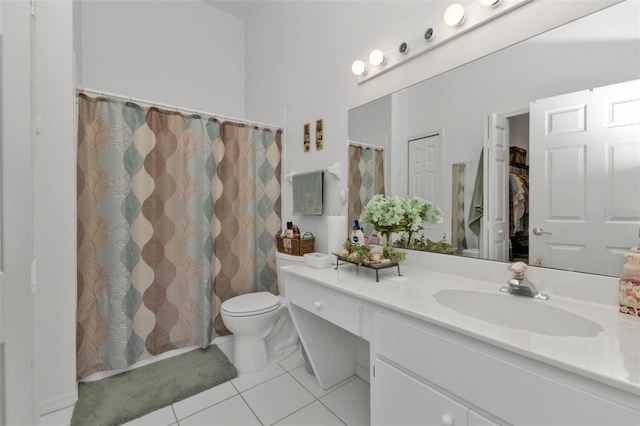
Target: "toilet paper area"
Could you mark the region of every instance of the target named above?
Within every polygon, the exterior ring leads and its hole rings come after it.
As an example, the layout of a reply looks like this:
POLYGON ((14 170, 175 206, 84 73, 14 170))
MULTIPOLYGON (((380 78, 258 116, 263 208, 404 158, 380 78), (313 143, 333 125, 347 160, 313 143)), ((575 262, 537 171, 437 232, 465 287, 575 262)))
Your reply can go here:
POLYGON ((313 268, 318 269, 323 269, 331 267, 331 261, 333 256, 326 254, 313 252, 315 253, 308 253, 304 255, 304 264, 313 268))

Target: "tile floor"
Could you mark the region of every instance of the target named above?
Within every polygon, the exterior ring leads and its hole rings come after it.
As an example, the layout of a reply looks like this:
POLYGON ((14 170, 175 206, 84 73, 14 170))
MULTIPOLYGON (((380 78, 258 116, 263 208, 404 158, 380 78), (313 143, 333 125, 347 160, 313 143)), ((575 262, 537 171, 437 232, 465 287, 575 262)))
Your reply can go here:
MULTIPOLYGON (((319 387, 315 378, 306 372, 302 355, 299 351, 287 359, 260 372, 242 376, 130 422, 125 426, 167 426, 171 425, 192 426, 219 425, 223 426, 238 425, 246 426, 255 425, 287 425, 292 426, 315 425, 327 426, 334 425, 362 426, 370 424, 369 411, 369 384, 358 377, 354 376, 326 391, 319 387)), ((41 418, 40 425, 69 425, 71 412, 67 413, 63 410, 41 418)), ((233 354, 233 340, 217 345, 232 359, 233 354)))

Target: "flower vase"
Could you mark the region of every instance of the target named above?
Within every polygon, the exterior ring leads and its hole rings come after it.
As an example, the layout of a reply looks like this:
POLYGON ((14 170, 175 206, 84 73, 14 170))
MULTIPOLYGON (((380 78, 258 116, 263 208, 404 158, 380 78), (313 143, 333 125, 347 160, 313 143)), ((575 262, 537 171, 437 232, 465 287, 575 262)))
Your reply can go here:
POLYGON ((381 231, 380 234, 382 239, 381 244, 381 245, 389 247, 392 247, 391 231, 381 231))

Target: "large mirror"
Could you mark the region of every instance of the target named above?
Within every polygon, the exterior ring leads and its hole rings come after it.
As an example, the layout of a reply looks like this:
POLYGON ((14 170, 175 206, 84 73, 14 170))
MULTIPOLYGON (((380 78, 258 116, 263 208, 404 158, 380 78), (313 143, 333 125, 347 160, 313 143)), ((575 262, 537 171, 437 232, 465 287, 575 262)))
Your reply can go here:
POLYGON ((349 218, 358 218, 362 207, 376 191, 388 195, 417 195, 439 204, 445 214, 444 224, 422 231, 431 240, 438 241, 445 235, 455 254, 501 261, 520 260, 540 266, 612 276, 620 275, 625 252, 639 244, 640 214, 640 27, 640 3, 627 0, 349 111, 349 164, 350 184, 349 218))

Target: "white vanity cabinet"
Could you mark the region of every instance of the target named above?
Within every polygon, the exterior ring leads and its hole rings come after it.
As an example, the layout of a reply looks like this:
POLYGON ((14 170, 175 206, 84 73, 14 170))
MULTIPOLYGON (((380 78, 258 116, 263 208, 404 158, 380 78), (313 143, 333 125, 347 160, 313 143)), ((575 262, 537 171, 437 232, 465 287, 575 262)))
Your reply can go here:
MULTIPOLYGON (((365 276, 333 271, 313 271, 298 267, 285 274, 285 282, 290 312, 321 387, 327 389, 356 373, 356 340, 360 337, 370 342, 371 421, 373 425, 455 425, 484 426, 510 424, 519 425, 640 425, 640 396, 635 391, 628 391, 591 377, 589 363, 595 363, 594 357, 604 350, 614 353, 618 345, 597 349, 595 355, 575 354, 582 361, 573 365, 549 362, 534 353, 536 343, 548 348, 552 339, 532 333, 524 334, 515 329, 506 331, 520 347, 494 340, 481 329, 472 333, 456 325, 457 318, 410 310, 432 295, 419 285, 413 287, 390 282, 375 284, 365 276), (521 349, 523 338, 531 349, 521 349)), ((611 361, 607 371, 616 372, 623 368, 621 362, 627 359, 638 360, 634 351, 620 352, 611 361)), ((583 339, 576 348, 588 351, 594 340, 583 339)), ((616 326, 636 329, 635 324, 621 322, 616 326)), ((628 374, 636 374, 631 367, 628 374)), ((441 309, 434 304, 432 310, 441 309)))
POLYGON ((375 377, 371 387, 371 408, 372 424, 381 425, 428 425, 459 426, 466 425, 468 408, 382 360, 377 358, 374 363, 375 377))
POLYGON ((373 425, 395 424, 390 420, 404 411, 407 416, 401 424, 483 425, 500 424, 533 425, 640 425, 639 397, 513 353, 435 325, 382 308, 373 311, 371 402, 373 425), (412 391, 403 394, 400 390, 403 386, 412 391), (396 405, 402 399, 403 407, 399 410, 396 405), (411 396, 411 392, 419 393, 420 397, 411 396))

